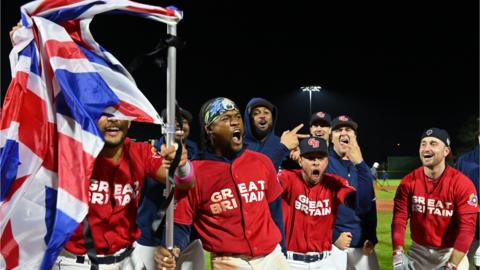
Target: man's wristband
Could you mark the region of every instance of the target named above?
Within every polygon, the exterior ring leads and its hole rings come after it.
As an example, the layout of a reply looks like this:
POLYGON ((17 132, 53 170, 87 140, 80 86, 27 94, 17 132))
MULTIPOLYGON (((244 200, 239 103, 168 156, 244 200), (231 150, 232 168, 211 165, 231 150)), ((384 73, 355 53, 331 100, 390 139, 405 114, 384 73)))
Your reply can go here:
POLYGON ((175 173, 175 176, 180 177, 185 177, 190 175, 191 171, 191 164, 189 160, 187 160, 187 162, 182 167, 178 167, 175 173))
POLYGON ((176 172, 174 176, 175 185, 176 184, 187 184, 191 182, 192 182, 193 178, 194 172, 193 166, 189 160, 187 160, 187 163, 182 167, 178 169, 178 173, 176 172))

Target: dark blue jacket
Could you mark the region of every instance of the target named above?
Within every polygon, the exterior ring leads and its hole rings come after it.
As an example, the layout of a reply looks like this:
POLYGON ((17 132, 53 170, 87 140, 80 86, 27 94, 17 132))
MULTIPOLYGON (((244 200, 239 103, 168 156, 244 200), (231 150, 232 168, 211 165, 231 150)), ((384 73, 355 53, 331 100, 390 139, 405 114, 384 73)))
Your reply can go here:
POLYGON ((342 160, 333 149, 333 147, 329 147, 329 163, 326 171, 344 178, 357 190, 357 204, 355 208, 349 208, 344 205, 340 205, 337 212, 336 221, 333 232, 332 240, 334 243, 342 232, 352 232, 352 238, 351 247, 362 247, 364 242, 368 239, 374 243, 378 242, 376 234, 376 228, 377 222, 375 196, 373 185, 374 180, 369 167, 364 161, 357 165, 348 160, 342 160))
POLYGON ((268 101, 262 98, 252 98, 248 103, 245 110, 244 115, 244 141, 246 145, 247 149, 262 153, 268 156, 272 161, 276 170, 279 168, 283 160, 288 156, 290 151, 287 148, 287 147, 280 143, 280 138, 274 134, 277 117, 277 108, 272 104, 268 101), (272 129, 263 141, 259 141, 253 134, 252 129, 252 124, 250 118, 250 113, 252 108, 259 104, 264 104, 266 103, 272 106, 272 129))
MULTIPOLYGON (((457 169, 467 176, 471 180, 475 186, 478 195, 479 191, 480 179, 479 175, 480 169, 479 159, 480 147, 478 144, 474 149, 461 155, 458 159, 456 165, 457 169)), ((477 222, 475 238, 479 240, 479 219, 477 222)))
MULTIPOLYGON (((158 212, 159 208, 165 197, 163 195, 166 186, 154 179, 146 178, 143 184, 141 203, 137 212, 137 224, 141 231, 141 235, 137 242, 145 246, 157 246, 161 244, 160 239, 154 235, 154 231, 163 217, 158 212), (152 197, 148 195, 152 193, 152 197)), ((188 159, 190 159, 198 153, 198 147, 196 143, 187 139, 185 146, 186 146, 188 153, 188 159)), ((162 144, 165 144, 165 137, 163 137, 158 140, 156 140, 154 145, 158 150, 162 144)))

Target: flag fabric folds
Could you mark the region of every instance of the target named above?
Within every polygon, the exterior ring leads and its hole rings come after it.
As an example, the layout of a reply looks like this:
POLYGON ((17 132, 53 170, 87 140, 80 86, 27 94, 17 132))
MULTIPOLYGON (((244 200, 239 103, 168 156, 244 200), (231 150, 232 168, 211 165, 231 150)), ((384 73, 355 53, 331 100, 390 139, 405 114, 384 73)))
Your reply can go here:
POLYGON ((42 0, 29 3, 21 7, 21 28, 14 33, 13 40, 15 45, 10 55, 12 79, 3 104, 0 127, 0 269, 50 269, 64 244, 88 212, 88 186, 95 159, 103 147, 103 138, 96 125, 98 119, 104 112, 120 119, 156 123, 162 122, 157 112, 137 87, 133 79, 116 58, 95 42, 89 31, 89 24, 95 15, 101 13, 123 13, 135 15, 172 25, 178 23, 182 17, 181 11, 120 0, 42 0))

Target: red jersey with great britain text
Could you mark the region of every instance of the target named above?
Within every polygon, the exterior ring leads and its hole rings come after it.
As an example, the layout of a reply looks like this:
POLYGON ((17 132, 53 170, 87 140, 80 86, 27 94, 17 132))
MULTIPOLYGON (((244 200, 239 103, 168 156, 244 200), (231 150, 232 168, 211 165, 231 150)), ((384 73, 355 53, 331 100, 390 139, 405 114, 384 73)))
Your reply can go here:
POLYGON ((280 231, 272 219, 269 209, 269 203, 275 200, 282 193, 282 188, 278 182, 275 169, 271 161, 267 156, 250 150, 246 150, 233 160, 232 164, 224 161, 206 160, 196 160, 192 161, 195 171, 196 182, 194 188, 188 191, 187 196, 177 197, 177 204, 175 210, 175 223, 186 225, 193 224, 201 238, 204 249, 211 252, 231 253, 252 256, 261 256, 270 253, 279 243, 281 239, 280 231))
POLYGON ((332 247, 332 232, 338 206, 343 203, 346 195, 356 190, 344 178, 331 174, 325 173, 320 183, 312 185, 303 180, 302 173, 302 169, 298 170, 281 170, 278 175, 280 182, 284 189, 282 196, 282 202, 285 225, 285 229, 287 250, 301 253, 314 252, 330 251, 332 247))
POLYGON ((474 185, 467 177, 457 170, 448 165, 439 180, 432 181, 425 175, 423 165, 405 176, 402 180, 397 190, 394 201, 394 214, 392 222, 392 233, 394 246, 404 246, 404 229, 408 218, 410 215, 410 227, 412 240, 418 244, 436 248, 449 248, 454 246, 455 241, 458 236, 456 221, 459 215, 465 214, 478 213, 478 198, 474 185))
MULTIPOLYGON (((151 151, 151 146, 145 143, 133 142, 127 137, 123 147, 123 154, 118 164, 99 156, 94 165, 94 169, 90 180, 89 193, 89 210, 87 216, 97 254, 112 254, 121 249, 130 246, 140 235, 140 231, 136 224, 136 217, 142 183, 146 176, 154 177, 162 162, 162 158, 151 151)), ((66 244, 65 249, 74 254, 86 254, 82 222, 80 225, 66 244)))

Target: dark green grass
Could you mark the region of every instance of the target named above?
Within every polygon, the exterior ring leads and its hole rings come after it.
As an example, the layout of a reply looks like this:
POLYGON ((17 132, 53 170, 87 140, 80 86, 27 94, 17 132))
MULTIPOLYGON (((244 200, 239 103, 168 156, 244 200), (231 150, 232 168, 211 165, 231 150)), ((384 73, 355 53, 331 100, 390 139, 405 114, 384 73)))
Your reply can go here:
MULTIPOLYGON (((380 265, 380 269, 393 269, 392 264, 392 258, 391 235, 391 229, 392 213, 378 212, 377 215, 378 224, 377 227, 377 231, 378 243, 375 248, 378 260, 380 265)), ((405 248, 406 250, 410 247, 411 243, 410 235, 410 231, 407 224, 406 236, 405 241, 406 246, 405 248)))
MULTIPOLYGON (((375 248, 378 260, 380 265, 380 269, 393 269, 392 264, 391 230, 391 225, 393 214, 392 212, 381 212, 377 211, 377 231, 378 243, 375 248)), ((393 200, 395 195, 396 189, 400 182, 400 179, 390 179, 392 180, 387 180, 386 184, 382 186, 377 186, 376 192, 376 196, 377 200, 393 200)), ((408 225, 407 226, 405 241, 406 246, 405 249, 407 249, 411 246, 410 231, 408 225)), ((383 181, 380 181, 380 184, 383 184, 383 181)))

